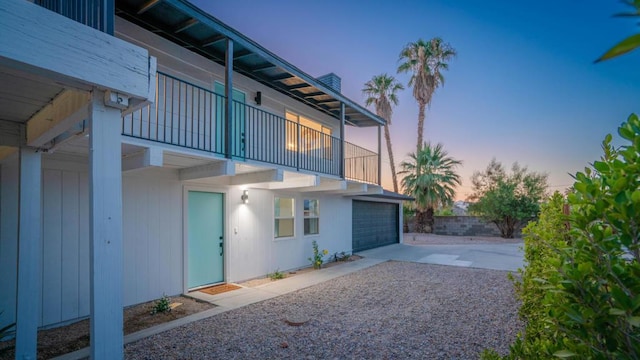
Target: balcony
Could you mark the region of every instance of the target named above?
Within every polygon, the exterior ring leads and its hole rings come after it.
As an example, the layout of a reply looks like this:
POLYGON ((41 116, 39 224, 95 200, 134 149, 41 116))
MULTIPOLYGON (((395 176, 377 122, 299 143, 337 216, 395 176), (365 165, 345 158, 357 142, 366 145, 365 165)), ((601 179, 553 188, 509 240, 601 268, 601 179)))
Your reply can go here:
MULTIPOLYGON (((378 154, 348 142, 344 142, 344 157, 341 153, 340 139, 331 135, 299 124, 247 104, 234 100, 229 152, 231 158, 241 161, 254 161, 282 166, 293 169, 328 175, 366 183, 378 184, 378 154), (344 174, 341 174, 341 161, 344 166, 344 174)), ((208 152, 222 156, 227 156, 226 130, 224 103, 226 98, 209 90, 186 82, 166 74, 158 72, 157 77, 157 94, 155 103, 140 109, 123 117, 122 134, 126 136, 208 152)))

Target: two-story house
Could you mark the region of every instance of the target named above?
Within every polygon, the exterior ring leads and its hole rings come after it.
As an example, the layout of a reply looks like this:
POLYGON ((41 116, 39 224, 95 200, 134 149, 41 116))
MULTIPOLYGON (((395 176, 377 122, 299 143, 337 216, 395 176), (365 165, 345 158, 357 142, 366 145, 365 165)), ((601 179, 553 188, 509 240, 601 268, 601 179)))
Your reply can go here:
POLYGON ((92 317, 92 356, 101 359, 122 356, 122 307, 156 299, 164 294, 181 294, 212 284, 252 279, 271 272, 308 266, 314 240, 330 253, 351 252, 402 241, 401 198, 382 190, 380 183, 380 127, 385 121, 340 93, 340 78, 332 73, 316 79, 185 0, 8 0, 0 3, 0 287, 0 326, 17 321, 17 356, 35 356, 36 329, 92 317), (378 127, 378 146, 373 151, 351 143, 344 137, 346 127, 378 127))

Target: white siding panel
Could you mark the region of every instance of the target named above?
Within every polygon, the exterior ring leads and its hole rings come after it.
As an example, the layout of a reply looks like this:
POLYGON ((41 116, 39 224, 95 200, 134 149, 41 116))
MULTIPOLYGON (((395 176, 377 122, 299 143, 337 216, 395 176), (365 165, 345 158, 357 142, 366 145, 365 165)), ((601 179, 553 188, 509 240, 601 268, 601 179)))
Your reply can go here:
POLYGON ((124 262, 124 301, 126 306, 160 298, 163 294, 174 295, 182 292, 182 207, 181 196, 182 186, 179 181, 167 176, 166 171, 142 170, 131 176, 127 175, 123 177, 124 262))
POLYGON ((0 166, 0 275, 0 311, 4 311, 0 319, 0 328, 11 323, 15 322, 17 280, 16 276, 17 272, 17 248, 18 226, 18 183, 19 175, 18 170, 17 157, 9 160, 5 160, 0 166))
POLYGON ((66 171, 62 173, 62 253, 62 294, 64 294, 64 300, 62 303, 61 318, 66 319, 77 318, 79 315, 79 294, 78 281, 79 259, 79 193, 78 189, 79 181, 79 177, 78 173, 66 171))
POLYGON ((79 298, 78 305, 78 315, 81 317, 90 315, 90 256, 89 211, 88 173, 83 172, 79 174, 78 190, 79 192, 79 203, 78 207, 79 211, 79 221, 78 264, 79 271, 77 275, 78 283, 78 294, 79 298))
POLYGON ((89 306, 89 271, 88 176, 85 171, 71 170, 72 166, 65 166, 66 170, 56 169, 51 162, 45 162, 43 172, 43 213, 42 318, 41 326, 44 326, 88 316, 90 312, 89 306))
POLYGON ((58 170, 47 170, 43 170, 43 230, 42 303, 42 321, 41 325, 53 324, 62 321, 61 307, 62 305, 62 273, 61 268, 62 256, 62 172, 58 170))

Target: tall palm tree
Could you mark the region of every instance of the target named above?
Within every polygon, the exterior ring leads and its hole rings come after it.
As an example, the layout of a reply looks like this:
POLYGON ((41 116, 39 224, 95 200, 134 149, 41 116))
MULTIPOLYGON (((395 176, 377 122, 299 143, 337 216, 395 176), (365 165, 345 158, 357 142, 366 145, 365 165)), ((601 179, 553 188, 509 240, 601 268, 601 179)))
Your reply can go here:
POLYGON ((437 88, 444 84, 444 77, 441 70, 448 70, 448 61, 456 56, 456 50, 440 38, 436 37, 428 41, 422 39, 408 44, 402 49, 399 59, 402 63, 398 66, 398 73, 411 72, 411 77, 409 81, 409 86, 413 88, 413 95, 419 105, 418 124, 417 153, 418 153, 423 142, 423 134, 426 106, 430 104, 434 93, 437 88))
POLYGON ((436 208, 451 204, 455 196, 455 187, 461 184, 460 176, 456 173, 455 168, 463 163, 460 161, 448 156, 448 152, 444 150, 441 142, 434 146, 427 142, 423 145, 418 153, 409 153, 410 160, 401 162, 402 171, 398 174, 404 174, 402 185, 406 194, 413 196, 416 200, 416 220, 418 232, 425 232, 428 228, 433 229, 433 215, 436 208))
POLYGON ((397 81, 394 77, 386 74, 382 74, 371 77, 373 78, 366 82, 362 91, 366 97, 366 105, 375 104, 376 114, 385 120, 384 131, 389 158, 392 177, 393 182, 394 192, 398 193, 398 183, 390 135, 389 125, 391 125, 392 111, 392 105, 397 105, 398 101, 397 92, 404 89, 403 85, 397 81))

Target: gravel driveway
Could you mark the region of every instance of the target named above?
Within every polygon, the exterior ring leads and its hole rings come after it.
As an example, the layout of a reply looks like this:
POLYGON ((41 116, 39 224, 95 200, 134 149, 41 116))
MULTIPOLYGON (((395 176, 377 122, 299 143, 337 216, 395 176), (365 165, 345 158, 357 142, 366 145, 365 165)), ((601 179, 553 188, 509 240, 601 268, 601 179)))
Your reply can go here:
POLYGON ((387 262, 318 285, 192 323, 128 345, 125 349, 126 359, 341 359, 349 358, 364 359, 477 359, 483 349, 492 348, 504 353, 521 327, 517 314, 518 305, 514 299, 512 283, 507 279, 507 272, 501 271, 404 262, 387 262), (309 320, 301 326, 292 326, 284 322, 285 319, 309 320))

